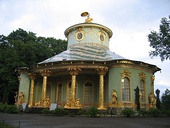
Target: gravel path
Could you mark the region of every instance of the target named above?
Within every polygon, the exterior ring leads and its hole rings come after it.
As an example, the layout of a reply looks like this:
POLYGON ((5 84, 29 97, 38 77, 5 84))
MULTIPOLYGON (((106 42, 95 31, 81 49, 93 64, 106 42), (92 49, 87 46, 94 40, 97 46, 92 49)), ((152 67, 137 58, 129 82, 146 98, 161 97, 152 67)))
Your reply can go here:
POLYGON ((134 118, 118 117, 113 117, 107 116, 103 117, 93 118, 81 116, 72 117, 68 116, 59 117, 53 116, 48 116, 37 114, 12 114, 0 113, 0 119, 1 123, 3 121, 6 123, 11 124, 20 128, 170 128, 170 117, 138 117, 134 118))

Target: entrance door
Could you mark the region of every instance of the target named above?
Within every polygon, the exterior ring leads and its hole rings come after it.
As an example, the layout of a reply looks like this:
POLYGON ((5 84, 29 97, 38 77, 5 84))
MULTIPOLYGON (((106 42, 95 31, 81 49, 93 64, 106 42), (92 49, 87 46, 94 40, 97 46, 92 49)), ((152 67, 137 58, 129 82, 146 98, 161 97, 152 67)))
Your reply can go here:
POLYGON ((94 95, 93 97, 94 93, 93 90, 93 86, 91 82, 86 82, 84 86, 84 107, 90 107, 93 105, 94 99, 94 95))

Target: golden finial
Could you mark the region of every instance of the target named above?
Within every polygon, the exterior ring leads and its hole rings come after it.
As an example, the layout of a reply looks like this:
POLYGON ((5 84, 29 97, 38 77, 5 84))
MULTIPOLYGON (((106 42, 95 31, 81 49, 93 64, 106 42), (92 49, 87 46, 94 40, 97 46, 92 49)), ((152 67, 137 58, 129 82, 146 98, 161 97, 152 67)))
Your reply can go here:
POLYGON ((87 18, 85 20, 86 23, 90 23, 93 19, 89 17, 91 15, 87 12, 85 12, 81 13, 81 15, 82 17, 86 17, 87 15, 87 18))

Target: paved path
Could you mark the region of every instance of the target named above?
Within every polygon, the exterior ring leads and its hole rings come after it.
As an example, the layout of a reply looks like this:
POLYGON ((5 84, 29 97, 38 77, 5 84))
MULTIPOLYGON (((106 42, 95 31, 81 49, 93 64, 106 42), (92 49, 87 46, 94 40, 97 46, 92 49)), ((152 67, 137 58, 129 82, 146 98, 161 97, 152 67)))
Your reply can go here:
POLYGON ((11 124, 20 128, 170 128, 170 117, 139 117, 134 118, 118 117, 111 117, 109 116, 94 118, 79 116, 73 117, 65 116, 61 117, 51 116, 46 116, 38 114, 12 114, 0 113, 0 119, 1 123, 3 121, 9 124, 11 124))

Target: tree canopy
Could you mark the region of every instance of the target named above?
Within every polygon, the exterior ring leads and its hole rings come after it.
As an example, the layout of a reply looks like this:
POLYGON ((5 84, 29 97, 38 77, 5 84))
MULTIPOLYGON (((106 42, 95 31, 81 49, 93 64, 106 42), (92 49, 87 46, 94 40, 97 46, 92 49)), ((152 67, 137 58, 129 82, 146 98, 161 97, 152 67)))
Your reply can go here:
POLYGON ((148 39, 150 43, 150 47, 154 48, 152 49, 155 49, 148 54, 152 57, 156 56, 160 56, 161 60, 162 61, 167 60, 169 59, 170 61, 170 15, 169 18, 164 17, 164 18, 161 19, 161 22, 159 28, 159 32, 157 32, 153 30, 152 30, 148 36, 148 39))
POLYGON ((166 89, 161 98, 162 100, 162 108, 166 110, 170 110, 170 90, 168 89, 166 89))
POLYGON ((9 97, 12 96, 16 92, 14 91, 18 91, 18 85, 17 74, 16 69, 19 67, 28 67, 44 60, 65 50, 66 50, 67 46, 67 41, 59 39, 58 40, 54 38, 50 37, 47 38, 43 37, 37 37, 35 33, 31 32, 28 32, 20 28, 18 30, 11 32, 8 36, 0 35, 0 102, 7 103, 8 103, 10 98, 14 99, 12 98, 14 97, 9 97))

